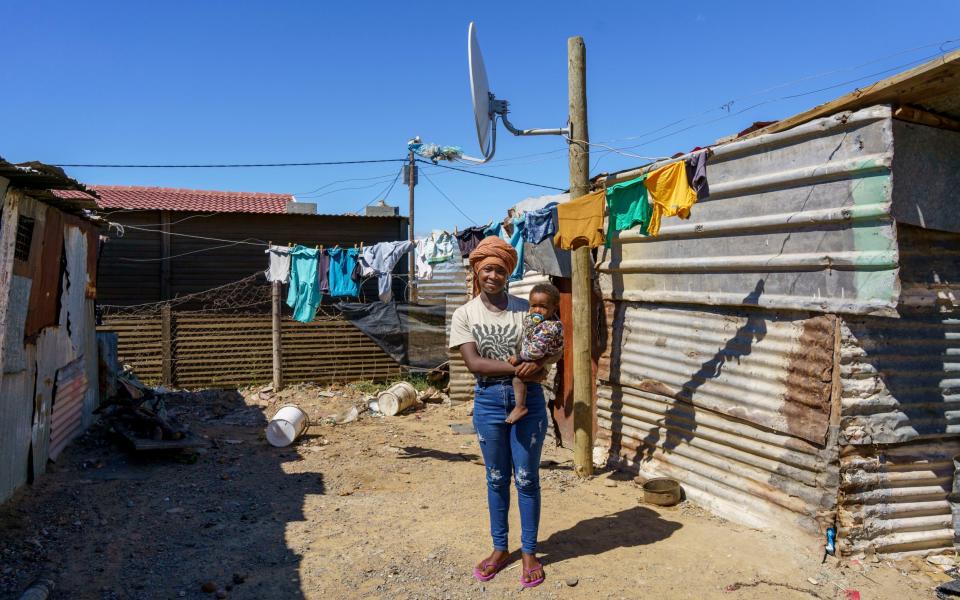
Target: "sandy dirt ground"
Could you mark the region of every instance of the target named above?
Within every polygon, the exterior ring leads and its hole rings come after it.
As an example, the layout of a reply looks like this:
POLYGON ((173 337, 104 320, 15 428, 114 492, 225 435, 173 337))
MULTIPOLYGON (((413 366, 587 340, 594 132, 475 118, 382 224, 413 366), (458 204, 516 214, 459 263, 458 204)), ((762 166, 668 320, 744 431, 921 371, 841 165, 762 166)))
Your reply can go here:
POLYGON ((96 426, 72 444, 47 475, 0 507, 0 596, 14 598, 45 568, 54 572, 58 585, 52 599, 286 598, 495 598, 516 596, 539 598, 727 598, 732 599, 853 598, 845 590, 857 590, 862 599, 932 598, 936 582, 947 578, 922 560, 860 563, 829 558, 823 565, 819 547, 726 522, 689 503, 665 509, 642 505, 640 490, 627 473, 603 471, 592 480, 578 481, 571 471, 570 453, 547 442, 541 474, 543 501, 540 550, 548 579, 537 589, 520 591, 518 565, 519 525, 514 494, 510 525, 515 562, 490 582, 480 584, 471 577, 472 566, 490 550, 483 469, 475 435, 456 433, 450 425, 470 423, 469 406, 427 405, 400 417, 378 418, 364 412, 357 421, 334 426, 328 418, 362 402, 363 394, 355 388, 298 386, 275 396, 256 392, 213 394, 171 402, 171 410, 211 444, 194 456, 132 455, 103 426, 96 426), (317 424, 295 446, 274 449, 264 440, 265 419, 290 400, 302 405, 317 424))

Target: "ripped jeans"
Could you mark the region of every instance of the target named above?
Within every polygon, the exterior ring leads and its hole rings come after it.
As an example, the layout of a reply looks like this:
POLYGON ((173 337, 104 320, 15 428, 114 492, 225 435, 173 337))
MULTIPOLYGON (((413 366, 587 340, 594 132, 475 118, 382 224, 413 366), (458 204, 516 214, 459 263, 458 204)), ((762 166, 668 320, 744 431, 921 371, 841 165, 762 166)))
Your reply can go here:
POLYGON ((512 472, 517 490, 521 524, 521 547, 523 552, 532 554, 536 551, 541 502, 539 475, 540 458, 548 423, 545 402, 541 385, 532 382, 527 388, 527 414, 515 424, 507 424, 504 420, 514 407, 514 394, 511 379, 478 381, 475 390, 473 421, 486 468, 491 535, 495 550, 508 551, 508 514, 510 502, 510 480, 512 472))

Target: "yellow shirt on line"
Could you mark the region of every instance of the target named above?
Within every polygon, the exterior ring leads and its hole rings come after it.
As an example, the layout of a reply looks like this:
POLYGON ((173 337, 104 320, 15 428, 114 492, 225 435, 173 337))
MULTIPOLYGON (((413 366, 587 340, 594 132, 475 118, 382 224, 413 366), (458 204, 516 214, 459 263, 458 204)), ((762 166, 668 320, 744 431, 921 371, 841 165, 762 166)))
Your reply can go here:
POLYGON ((559 204, 556 209, 558 222, 557 231, 554 238, 554 246, 567 250, 586 245, 592 249, 604 244, 603 227, 605 201, 605 191, 601 189, 565 203, 559 204))
POLYGON ((690 186, 687 179, 685 161, 680 161, 650 172, 644 183, 648 190, 653 210, 647 231, 650 236, 654 236, 658 234, 663 216, 677 216, 683 219, 688 219, 690 215, 690 208, 697 200, 697 194, 690 186))

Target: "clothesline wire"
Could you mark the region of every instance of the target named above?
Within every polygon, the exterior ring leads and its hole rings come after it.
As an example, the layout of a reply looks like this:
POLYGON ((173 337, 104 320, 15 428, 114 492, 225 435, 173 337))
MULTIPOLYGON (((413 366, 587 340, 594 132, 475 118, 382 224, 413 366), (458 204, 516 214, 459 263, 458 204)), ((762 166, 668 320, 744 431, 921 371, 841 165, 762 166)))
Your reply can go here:
POLYGON ((521 184, 559 191, 565 191, 567 189, 525 181, 492 175, 486 173, 482 173, 466 169, 439 164, 435 164, 429 161, 421 159, 416 159, 416 162, 425 164, 434 167, 467 173, 474 175, 521 184))
POLYGON ((152 233, 157 233, 163 235, 183 237, 206 240, 210 241, 223 242, 230 244, 245 244, 255 246, 264 247, 268 245, 266 242, 257 238, 245 238, 257 240, 257 242, 249 242, 245 240, 233 240, 173 232, 160 231, 153 229, 111 222, 108 222, 109 226, 114 226, 121 230, 130 229, 152 233))
POLYGON ((470 221, 475 225, 480 225, 468 215, 446 194, 435 184, 426 172, 423 172, 424 177, 437 191, 439 193, 462 215, 470 221))
MULTIPOLYGON (((235 246, 246 242, 246 240, 242 240, 222 245, 207 247, 174 255, 166 257, 137 259, 125 257, 120 257, 117 259, 126 262, 160 262, 194 254, 226 248, 235 246)), ((246 238, 249 239, 256 239, 254 238, 246 238)), ((256 244, 259 246, 262 244, 256 244)))

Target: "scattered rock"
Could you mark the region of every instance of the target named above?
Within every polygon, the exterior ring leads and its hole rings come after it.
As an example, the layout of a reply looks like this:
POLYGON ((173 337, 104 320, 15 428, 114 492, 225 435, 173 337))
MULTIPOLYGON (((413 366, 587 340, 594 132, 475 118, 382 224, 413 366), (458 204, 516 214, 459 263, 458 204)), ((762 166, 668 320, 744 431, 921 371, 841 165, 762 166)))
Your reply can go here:
POLYGON ((569 587, 573 587, 577 586, 579 582, 579 578, 575 577, 570 577, 565 580, 565 584, 569 587))
POLYGON ((617 487, 617 482, 611 479, 605 479, 603 484, 607 487, 614 488, 612 487, 617 487))
POLYGON ((184 512, 184 509, 181 507, 176 507, 168 509, 165 512, 168 514, 176 514, 184 512))
POLYGON ((810 577, 811 578, 807 578, 807 581, 813 585, 819 585, 819 581, 817 579, 810 577))
POLYGON ((217 584, 212 581, 208 581, 203 583, 200 587, 201 591, 208 594, 215 592, 217 589, 217 584))

